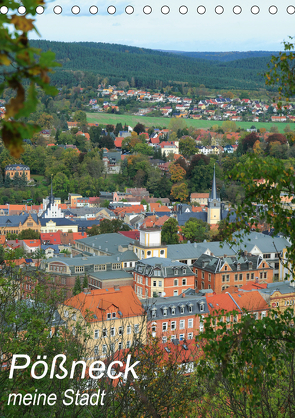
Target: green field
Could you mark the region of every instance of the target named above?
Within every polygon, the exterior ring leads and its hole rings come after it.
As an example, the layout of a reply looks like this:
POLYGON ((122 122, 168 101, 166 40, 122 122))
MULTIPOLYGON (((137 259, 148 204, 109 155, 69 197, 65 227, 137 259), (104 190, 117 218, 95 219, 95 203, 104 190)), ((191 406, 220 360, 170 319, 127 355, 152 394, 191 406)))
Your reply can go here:
MULTIPOLYGON (((92 123, 107 124, 113 124, 115 125, 121 122, 123 126, 125 123, 133 128, 138 122, 142 123, 146 126, 149 127, 153 126, 168 127, 170 118, 136 116, 130 115, 121 115, 102 113, 87 113, 87 118, 88 122, 92 123)), ((250 128, 253 124, 257 129, 264 128, 269 131, 270 127, 276 125, 282 134, 284 129, 288 123, 246 122, 236 122, 237 126, 245 129, 250 128)), ((213 121, 201 120, 185 119, 187 126, 193 126, 197 128, 202 128, 206 129, 211 127, 214 125, 222 125, 223 121, 213 121)), ((292 130, 293 122, 290 122, 289 124, 292 130)))

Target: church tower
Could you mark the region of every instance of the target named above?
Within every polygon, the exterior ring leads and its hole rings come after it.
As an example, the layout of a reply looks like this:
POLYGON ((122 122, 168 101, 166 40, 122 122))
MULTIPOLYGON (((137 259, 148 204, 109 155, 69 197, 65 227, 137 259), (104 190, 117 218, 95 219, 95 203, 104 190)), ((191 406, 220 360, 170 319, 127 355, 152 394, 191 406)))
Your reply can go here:
POLYGON ((220 198, 217 197, 216 182, 215 169, 215 165, 214 163, 214 168, 213 181, 211 195, 208 200, 208 206, 207 223, 211 225, 216 224, 221 220, 221 203, 220 198))

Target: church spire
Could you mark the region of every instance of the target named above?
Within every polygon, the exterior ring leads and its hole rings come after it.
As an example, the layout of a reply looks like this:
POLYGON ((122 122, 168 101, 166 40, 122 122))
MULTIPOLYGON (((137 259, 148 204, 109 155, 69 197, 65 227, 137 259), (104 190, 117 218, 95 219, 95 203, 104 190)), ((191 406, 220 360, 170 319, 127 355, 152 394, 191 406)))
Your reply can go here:
POLYGON ((212 190, 211 195, 211 199, 217 199, 216 181, 215 172, 215 163, 214 165, 214 170, 213 179, 212 190))

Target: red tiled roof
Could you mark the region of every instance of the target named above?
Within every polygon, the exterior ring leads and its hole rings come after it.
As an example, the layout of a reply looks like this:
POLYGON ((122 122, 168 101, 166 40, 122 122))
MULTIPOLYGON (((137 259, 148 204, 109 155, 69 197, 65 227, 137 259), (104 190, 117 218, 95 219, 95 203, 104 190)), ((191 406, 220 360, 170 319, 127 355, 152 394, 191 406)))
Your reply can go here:
POLYGON ((40 247, 41 245, 41 241, 40 239, 26 240, 28 239, 22 241, 27 245, 27 246, 32 248, 36 247, 40 247))
POLYGON ((143 315, 143 308, 137 296, 131 286, 123 286, 116 290, 114 288, 90 290, 88 294, 83 292, 65 301, 63 305, 70 306, 79 310, 85 319, 86 315, 89 322, 96 322, 106 320, 107 312, 117 312, 117 319, 119 316, 118 311, 122 312, 122 317, 125 318, 143 315), (94 315, 89 315, 90 311, 94 315), (93 318, 95 314, 96 318, 93 318))
POLYGON ((137 230, 134 230, 130 231, 119 231, 120 234, 125 236, 131 239, 132 240, 139 240, 140 234, 141 233, 137 230))

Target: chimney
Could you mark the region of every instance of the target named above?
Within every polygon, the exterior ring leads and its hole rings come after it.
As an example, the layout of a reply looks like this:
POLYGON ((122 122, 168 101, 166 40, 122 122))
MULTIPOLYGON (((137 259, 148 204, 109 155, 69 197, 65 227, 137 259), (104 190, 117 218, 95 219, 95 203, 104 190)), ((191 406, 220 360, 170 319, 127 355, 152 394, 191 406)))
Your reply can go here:
POLYGON ((185 293, 182 293, 182 298, 185 298, 185 293))
POLYGON ((18 239, 16 239, 16 243, 18 243, 18 239))

